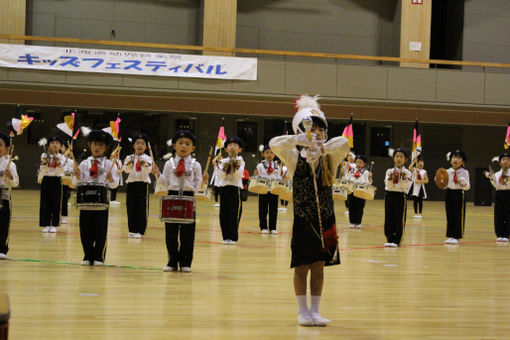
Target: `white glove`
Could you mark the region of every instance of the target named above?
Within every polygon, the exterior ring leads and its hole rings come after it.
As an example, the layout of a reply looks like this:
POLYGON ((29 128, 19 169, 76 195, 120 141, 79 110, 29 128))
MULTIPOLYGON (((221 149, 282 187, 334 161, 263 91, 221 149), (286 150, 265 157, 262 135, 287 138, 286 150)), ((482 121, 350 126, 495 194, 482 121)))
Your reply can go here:
POLYGON ((461 187, 462 187, 466 186, 467 182, 465 178, 460 178, 458 181, 461 187))
POLYGON ((306 159, 307 163, 314 163, 318 160, 322 153, 320 147, 316 144, 311 147, 312 148, 307 148, 303 150, 303 154, 302 154, 306 159))
POLYGON ((308 138, 308 137, 307 133, 305 133, 301 134, 295 135, 295 143, 298 145, 307 147, 311 147, 317 143, 317 139, 315 134, 311 134, 311 142, 308 138))

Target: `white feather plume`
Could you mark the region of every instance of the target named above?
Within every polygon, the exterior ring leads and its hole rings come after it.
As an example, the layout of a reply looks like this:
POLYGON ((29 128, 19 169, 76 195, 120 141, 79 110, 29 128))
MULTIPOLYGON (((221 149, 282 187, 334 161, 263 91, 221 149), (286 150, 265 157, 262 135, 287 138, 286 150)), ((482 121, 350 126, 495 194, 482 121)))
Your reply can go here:
POLYGON ((388 148, 388 155, 389 157, 393 157, 394 155, 395 149, 393 148, 388 148))
POLYGON ((169 159, 173 156, 172 153, 168 153, 164 155, 163 158, 164 160, 168 160, 169 159))
POLYGON ((132 143, 132 138, 128 137, 128 141, 132 143))
POLYGON ((89 135, 92 130, 91 128, 84 126, 82 126, 81 129, 83 136, 86 137, 89 135))
POLYGON ((43 137, 44 138, 42 138, 38 141, 38 145, 42 147, 46 146, 47 144, 47 139, 43 137))
POLYGON ((13 157, 12 160, 15 161, 19 160, 19 158, 17 155, 13 157))
POLYGON ((356 156, 355 155, 353 152, 349 152, 349 154, 354 160, 356 156))
POLYGON ((295 102, 295 106, 298 111, 302 109, 308 108, 320 110, 320 106, 318 102, 319 98, 320 100, 320 96, 316 95, 312 97, 307 94, 303 94, 305 95, 300 95, 296 101, 295 102))
POLYGON ((170 139, 166 141, 167 146, 170 147, 171 147, 173 143, 172 144, 172 139, 170 139))
POLYGON ((495 156, 494 158, 493 156, 492 162, 496 162, 499 163, 499 156, 495 156))
POLYGON ((448 163, 450 160, 451 152, 448 152, 446 155, 446 159, 448 163))
POLYGON ((262 152, 263 152, 264 148, 264 145, 262 144, 260 145, 259 146, 259 151, 262 152))

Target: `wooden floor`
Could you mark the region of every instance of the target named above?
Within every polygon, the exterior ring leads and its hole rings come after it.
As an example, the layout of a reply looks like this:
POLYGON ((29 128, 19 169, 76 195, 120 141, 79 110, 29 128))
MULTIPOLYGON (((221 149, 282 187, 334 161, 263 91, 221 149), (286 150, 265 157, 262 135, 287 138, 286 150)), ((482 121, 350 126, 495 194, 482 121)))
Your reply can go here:
POLYGON ((39 196, 37 191, 14 191, 13 196, 13 216, 11 224, 9 261, 0 261, 0 291, 10 294, 11 312, 10 339, 310 339, 508 339, 510 328, 510 273, 508 269, 510 250, 507 244, 496 244, 493 229, 492 208, 468 206, 465 238, 459 246, 444 246, 445 216, 442 202, 426 202, 423 221, 413 219, 411 202, 404 244, 400 249, 384 249, 383 201, 367 202, 362 230, 349 230, 343 202, 337 201, 336 211, 340 237, 342 265, 326 269, 324 294, 321 309, 322 314, 333 321, 327 328, 301 327, 296 324, 296 305, 292 285, 293 272, 289 269, 292 210, 279 213, 279 235, 259 235, 256 197, 251 197, 245 205, 240 230, 240 240, 238 246, 222 246, 217 209, 210 204, 199 204, 193 273, 163 273, 161 269, 167 259, 164 241, 164 229, 158 218, 158 197, 151 197, 150 216, 147 237, 141 241, 127 238, 125 197, 120 195, 121 205, 110 208, 107 259, 105 268, 78 266, 83 256, 79 236, 77 210, 71 206, 69 223, 60 228, 58 234, 41 234, 38 227, 39 196))

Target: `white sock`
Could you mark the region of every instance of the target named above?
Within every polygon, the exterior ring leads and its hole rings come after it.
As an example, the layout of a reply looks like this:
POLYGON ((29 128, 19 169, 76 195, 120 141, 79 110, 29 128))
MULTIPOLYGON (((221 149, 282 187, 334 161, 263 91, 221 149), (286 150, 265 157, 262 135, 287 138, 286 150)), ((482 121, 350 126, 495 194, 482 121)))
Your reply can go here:
POLYGON ((305 295, 297 295, 296 298, 298 305, 298 314, 301 315, 305 315, 309 314, 309 312, 307 302, 307 296, 305 295))
POLYGON ((311 295, 311 301, 310 314, 319 314, 319 306, 321 298, 321 296, 317 296, 311 295))

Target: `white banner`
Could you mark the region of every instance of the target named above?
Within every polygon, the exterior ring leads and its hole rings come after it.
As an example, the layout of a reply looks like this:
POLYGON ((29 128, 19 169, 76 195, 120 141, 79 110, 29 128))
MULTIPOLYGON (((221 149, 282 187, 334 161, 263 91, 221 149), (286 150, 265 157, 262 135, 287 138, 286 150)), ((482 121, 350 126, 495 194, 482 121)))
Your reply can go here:
POLYGON ((78 72, 110 73, 119 74, 199 78, 252 80, 257 80, 257 58, 226 57, 194 55, 155 53, 131 51, 52 47, 8 44, 0 44, 0 67, 78 72))

